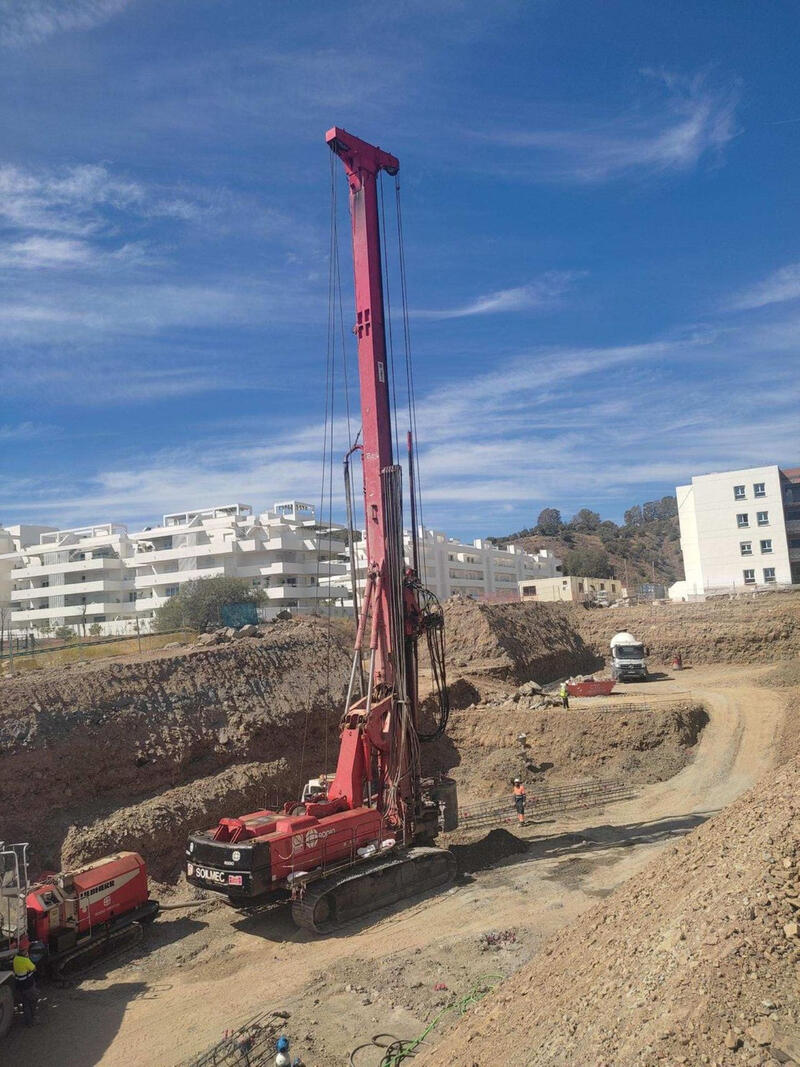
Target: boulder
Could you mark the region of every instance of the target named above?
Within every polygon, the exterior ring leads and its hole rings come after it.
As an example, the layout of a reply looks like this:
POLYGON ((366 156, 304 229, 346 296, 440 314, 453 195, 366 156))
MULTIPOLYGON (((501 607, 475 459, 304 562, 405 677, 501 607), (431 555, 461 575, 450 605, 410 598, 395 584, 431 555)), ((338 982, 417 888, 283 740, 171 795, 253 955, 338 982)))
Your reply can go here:
POLYGON ((542 686, 532 680, 522 684, 522 685, 518 687, 517 692, 520 696, 524 697, 542 693, 542 686))

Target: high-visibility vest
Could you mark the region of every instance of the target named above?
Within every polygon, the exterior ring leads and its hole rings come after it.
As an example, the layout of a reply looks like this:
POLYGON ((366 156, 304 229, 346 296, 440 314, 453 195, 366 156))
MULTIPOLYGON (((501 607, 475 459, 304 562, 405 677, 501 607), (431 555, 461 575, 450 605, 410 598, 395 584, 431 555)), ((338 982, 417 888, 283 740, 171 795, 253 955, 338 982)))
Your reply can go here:
POLYGON ((567 683, 562 682, 560 688, 560 694, 562 698, 568 695, 567 683))
POLYGON ((520 784, 521 785, 514 785, 514 789, 513 791, 515 796, 520 796, 525 797, 525 789, 524 785, 520 784))

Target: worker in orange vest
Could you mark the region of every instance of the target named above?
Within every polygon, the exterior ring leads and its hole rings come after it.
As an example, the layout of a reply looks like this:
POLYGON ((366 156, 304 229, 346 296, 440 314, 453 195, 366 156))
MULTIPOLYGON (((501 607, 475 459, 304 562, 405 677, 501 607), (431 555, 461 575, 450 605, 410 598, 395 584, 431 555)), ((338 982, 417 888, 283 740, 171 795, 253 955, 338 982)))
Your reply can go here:
POLYGON ((519 777, 514 779, 513 793, 515 806, 519 824, 524 826, 525 820, 525 805, 526 795, 525 788, 519 777))

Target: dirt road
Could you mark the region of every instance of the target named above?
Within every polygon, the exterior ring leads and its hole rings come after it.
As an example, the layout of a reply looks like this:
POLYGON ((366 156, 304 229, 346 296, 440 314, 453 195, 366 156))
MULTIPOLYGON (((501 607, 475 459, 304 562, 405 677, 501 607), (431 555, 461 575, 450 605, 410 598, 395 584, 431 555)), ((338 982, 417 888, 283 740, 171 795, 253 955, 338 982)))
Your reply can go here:
MULTIPOLYGON (((639 798, 550 825, 525 828, 523 841, 501 829, 470 844, 456 845, 465 875, 449 892, 381 913, 372 924, 325 939, 312 939, 294 928, 285 909, 243 919, 219 903, 163 916, 148 936, 145 952, 92 974, 73 989, 47 989, 39 1026, 29 1033, 16 1026, 4 1054, 9 1058, 49 1061, 64 1067, 92 1066, 161 1067, 178 1064, 218 1040, 224 1031, 269 1008, 292 1013, 284 1026, 307 1065, 347 1064, 349 1051, 372 1033, 387 1032, 414 1037, 453 996, 467 992, 483 974, 510 975, 533 955, 542 941, 648 863, 672 836, 689 831, 745 789, 773 764, 784 698, 758 685, 762 668, 694 668, 670 679, 625 689, 625 700, 638 700, 686 694, 706 702, 710 718, 692 762, 671 780, 642 788, 639 798), (500 949, 486 949, 481 935, 496 929, 513 930, 513 936, 500 949)), ((369 1067, 381 1058, 366 1051, 357 1060, 359 1067, 369 1067)))

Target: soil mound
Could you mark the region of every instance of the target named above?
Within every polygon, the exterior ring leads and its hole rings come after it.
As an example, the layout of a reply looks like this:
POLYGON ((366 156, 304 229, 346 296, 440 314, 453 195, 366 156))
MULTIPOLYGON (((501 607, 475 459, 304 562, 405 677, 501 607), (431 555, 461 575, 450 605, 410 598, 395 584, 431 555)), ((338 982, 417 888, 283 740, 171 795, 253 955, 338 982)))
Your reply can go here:
POLYGON ((588 673, 603 665, 595 651, 586 645, 573 619, 542 604, 485 604, 461 597, 453 597, 444 605, 448 658, 452 667, 490 675, 519 683, 532 679, 542 683, 577 673, 588 673))
POLYGON ((797 967, 800 956, 800 761, 794 760, 670 849, 668 854, 629 881, 574 925, 553 936, 533 962, 513 977, 513 988, 501 987, 420 1063, 537 1065, 556 1067, 579 1064, 649 1067, 653 1063, 734 1065, 800 1061, 800 1021, 797 1014, 797 967))
POLYGON ((493 866, 502 860, 528 851, 530 845, 503 828, 492 829, 483 839, 465 844, 452 844, 448 846, 456 857, 459 872, 465 873, 477 871, 493 866))

